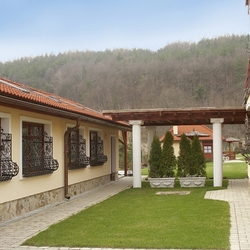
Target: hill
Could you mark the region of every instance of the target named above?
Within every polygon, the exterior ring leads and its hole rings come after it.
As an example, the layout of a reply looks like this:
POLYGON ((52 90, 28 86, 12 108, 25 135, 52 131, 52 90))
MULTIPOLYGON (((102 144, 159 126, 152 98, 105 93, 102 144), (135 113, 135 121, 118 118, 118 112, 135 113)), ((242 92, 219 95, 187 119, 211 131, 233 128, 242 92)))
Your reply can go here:
POLYGON ((212 39, 203 39, 197 43, 179 42, 169 44, 155 52, 149 50, 137 49, 130 50, 124 49, 107 50, 103 52, 86 51, 82 52, 78 51, 40 56, 32 58, 23 58, 12 62, 0 63, 0 75, 9 79, 23 83, 80 102, 89 107, 97 110, 110 109, 145 108, 173 108, 207 106, 238 106, 242 105, 248 58, 246 47, 249 39, 245 36, 231 35, 233 36, 224 36, 212 39))

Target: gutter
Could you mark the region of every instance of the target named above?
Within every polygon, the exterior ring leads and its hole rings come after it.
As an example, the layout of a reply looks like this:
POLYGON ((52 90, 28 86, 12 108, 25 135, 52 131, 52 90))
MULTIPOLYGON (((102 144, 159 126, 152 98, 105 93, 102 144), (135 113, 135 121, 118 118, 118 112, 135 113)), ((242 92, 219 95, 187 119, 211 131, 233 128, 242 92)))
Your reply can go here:
POLYGON ((72 128, 67 128, 67 129, 64 134, 64 196, 66 199, 70 199, 70 195, 68 193, 68 151, 69 153, 68 146, 68 136, 70 132, 78 130, 80 126, 80 123, 81 119, 79 118, 78 117, 76 126, 72 128))

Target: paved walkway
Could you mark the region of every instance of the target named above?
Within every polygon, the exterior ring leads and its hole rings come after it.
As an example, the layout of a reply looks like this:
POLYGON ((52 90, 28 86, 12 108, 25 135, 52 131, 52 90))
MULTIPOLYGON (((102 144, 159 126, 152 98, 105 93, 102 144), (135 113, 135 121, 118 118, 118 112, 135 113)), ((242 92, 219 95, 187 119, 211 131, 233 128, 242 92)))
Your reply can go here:
MULTIPOLYGON (((25 240, 35 235, 40 231, 47 229, 51 225, 63 220, 72 215, 77 213, 82 210, 90 206, 100 202, 132 186, 133 181, 132 177, 125 177, 106 185, 92 190, 71 198, 70 200, 66 200, 56 205, 47 207, 36 211, 25 216, 12 221, 6 223, 0 224, 0 250, 8 250, 17 249, 23 250, 30 249, 28 250, 39 249, 61 249, 65 250, 71 248, 50 248, 24 247, 20 246, 25 240)), ((76 249, 81 249, 79 248, 73 248, 76 249)))
MULTIPOLYGON (((24 241, 53 224, 66 218, 94 204, 98 203, 123 190, 132 186, 132 177, 125 177, 102 187, 100 187, 68 200, 66 200, 54 206, 49 206, 40 210, 37 210, 25 216, 5 223, 0 224, 0 250, 40 250, 44 249, 53 250, 102 250, 101 248, 95 249, 86 248, 48 247, 34 247, 20 246, 24 241)), ((250 196, 248 192, 248 180, 230 180, 228 189, 208 192, 204 198, 211 199, 224 200, 230 202, 231 222, 232 223, 230 240, 231 246, 231 250, 250 250, 250 196)))
POLYGON ((230 180, 228 188, 224 190, 211 191, 206 193, 205 198, 210 199, 221 200, 228 201, 230 206, 231 223, 230 236, 230 240, 231 250, 250 250, 250 203, 249 182, 248 178, 243 180, 230 180))

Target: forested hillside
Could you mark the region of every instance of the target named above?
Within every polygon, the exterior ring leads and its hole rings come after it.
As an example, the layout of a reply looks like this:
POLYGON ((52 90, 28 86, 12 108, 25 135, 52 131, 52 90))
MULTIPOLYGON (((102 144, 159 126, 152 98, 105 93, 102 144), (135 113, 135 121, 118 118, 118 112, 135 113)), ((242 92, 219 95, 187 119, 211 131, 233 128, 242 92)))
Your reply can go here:
POLYGON ((140 49, 127 50, 121 49, 107 50, 103 52, 81 51, 69 52, 56 55, 47 55, 31 58, 23 58, 12 62, 0 63, 0 75, 7 78, 72 99, 96 110, 138 108, 173 108, 205 106, 242 106, 242 97, 246 76, 248 55, 245 48, 248 41, 247 36, 224 36, 213 39, 204 39, 197 43, 179 42, 167 45, 156 52, 140 49))

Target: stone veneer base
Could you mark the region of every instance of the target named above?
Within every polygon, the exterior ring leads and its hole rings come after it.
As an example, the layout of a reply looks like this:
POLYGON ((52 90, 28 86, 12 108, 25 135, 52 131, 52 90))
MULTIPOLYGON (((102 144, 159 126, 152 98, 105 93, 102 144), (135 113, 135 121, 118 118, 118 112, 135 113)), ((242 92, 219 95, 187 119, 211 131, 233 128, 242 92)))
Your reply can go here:
MULTIPOLYGON (((64 200, 64 187, 62 187, 57 189, 51 190, 37 194, 4 203, 0 204, 0 223, 6 222, 8 221, 24 215, 28 213, 46 206, 49 205, 58 203, 64 200)), ((69 185, 68 190, 69 195, 72 196, 78 195, 85 192, 93 189, 97 187, 102 186, 110 182, 110 175, 105 175, 107 176, 102 176, 97 178, 74 184, 73 185, 69 185)))

